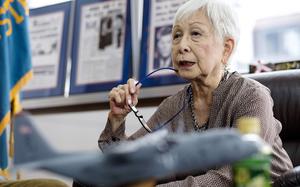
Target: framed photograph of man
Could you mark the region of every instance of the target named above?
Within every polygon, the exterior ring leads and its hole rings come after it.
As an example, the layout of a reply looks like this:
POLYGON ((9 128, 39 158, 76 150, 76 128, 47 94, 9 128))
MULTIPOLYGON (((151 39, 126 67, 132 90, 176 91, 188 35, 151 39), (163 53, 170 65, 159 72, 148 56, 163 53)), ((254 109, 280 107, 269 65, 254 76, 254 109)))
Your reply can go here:
POLYGON ((131 33, 130 10, 130 0, 77 0, 75 7, 75 18, 73 39, 72 60, 72 65, 70 87, 70 94, 77 94, 102 91, 106 91, 121 83, 126 82, 128 78, 132 75, 131 48, 131 33))
POLYGON ((69 26, 69 21, 71 5, 71 2, 64 2, 66 3, 57 4, 30 10, 30 16, 29 25, 31 49, 33 72, 33 79, 25 87, 22 93, 22 97, 26 99, 31 98, 54 96, 64 95, 66 73, 67 57, 67 50, 69 26))
POLYGON ((173 71, 166 68, 172 67, 171 53, 172 35, 172 27, 174 15, 178 7, 187 0, 154 0, 152 1, 144 1, 143 14, 142 40, 141 47, 142 48, 141 55, 141 61, 139 69, 139 79, 144 80, 143 85, 149 87, 153 86, 168 85, 184 83, 185 81, 177 77, 173 71), (157 71, 152 74, 153 75, 145 80, 144 79, 147 75, 153 71, 157 71))
POLYGON ((154 58, 153 67, 154 71, 156 69, 167 67, 171 67, 172 66, 171 55, 171 49, 172 37, 171 30, 172 32, 172 27, 171 25, 169 26, 165 26, 159 27, 155 29, 155 53, 154 58))

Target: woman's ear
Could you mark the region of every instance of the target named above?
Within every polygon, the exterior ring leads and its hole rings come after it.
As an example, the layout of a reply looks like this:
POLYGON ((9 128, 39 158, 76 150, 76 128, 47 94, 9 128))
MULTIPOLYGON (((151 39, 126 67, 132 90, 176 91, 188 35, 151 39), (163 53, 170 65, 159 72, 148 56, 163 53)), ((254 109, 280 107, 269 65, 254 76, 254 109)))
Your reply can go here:
POLYGON ((222 62, 224 65, 227 64, 228 61, 233 51, 235 44, 235 43, 234 39, 230 37, 226 37, 224 42, 224 46, 223 57, 222 62))

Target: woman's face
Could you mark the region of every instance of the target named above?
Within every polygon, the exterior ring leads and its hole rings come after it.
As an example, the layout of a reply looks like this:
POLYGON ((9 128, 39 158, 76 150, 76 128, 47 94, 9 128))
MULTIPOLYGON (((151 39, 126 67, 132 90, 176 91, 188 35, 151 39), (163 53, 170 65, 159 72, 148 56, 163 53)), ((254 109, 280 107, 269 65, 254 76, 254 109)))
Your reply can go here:
POLYGON ((224 58, 224 44, 223 40, 219 37, 215 36, 212 26, 208 19, 202 11, 197 11, 190 16, 176 22, 173 27, 172 34, 172 60, 174 68, 178 70, 178 74, 183 78, 189 80, 195 80, 200 79, 205 82, 217 76, 217 78, 222 71, 223 66, 221 62, 225 63, 224 58))

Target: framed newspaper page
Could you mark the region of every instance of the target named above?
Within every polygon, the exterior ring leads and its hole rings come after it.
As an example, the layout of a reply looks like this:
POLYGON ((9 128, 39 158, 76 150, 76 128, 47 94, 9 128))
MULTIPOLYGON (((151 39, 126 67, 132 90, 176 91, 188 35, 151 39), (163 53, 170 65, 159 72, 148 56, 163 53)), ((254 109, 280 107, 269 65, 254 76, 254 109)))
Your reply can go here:
POLYGON ((30 34, 31 49, 33 72, 33 79, 23 88, 22 97, 25 99, 41 97, 56 96, 63 95, 64 91, 66 72, 67 56, 68 33, 71 2, 67 2, 65 3, 57 4, 30 10, 29 28, 30 34))
POLYGON ((130 10, 130 0, 77 0, 75 7, 75 18, 73 39, 72 60, 72 65, 70 87, 70 94, 76 94, 93 92, 106 91, 121 83, 125 83, 132 73, 131 50, 131 33, 130 10))
POLYGON ((166 69, 158 71, 149 78, 145 79, 146 75, 160 68, 172 67, 171 54, 172 33, 171 35, 173 20, 176 12, 180 5, 188 0, 144 0, 143 17, 142 33, 141 56, 141 63, 139 69, 139 80, 143 80, 143 87, 148 86, 148 87, 152 86, 169 85, 183 83, 186 82, 175 75, 174 71, 166 69))

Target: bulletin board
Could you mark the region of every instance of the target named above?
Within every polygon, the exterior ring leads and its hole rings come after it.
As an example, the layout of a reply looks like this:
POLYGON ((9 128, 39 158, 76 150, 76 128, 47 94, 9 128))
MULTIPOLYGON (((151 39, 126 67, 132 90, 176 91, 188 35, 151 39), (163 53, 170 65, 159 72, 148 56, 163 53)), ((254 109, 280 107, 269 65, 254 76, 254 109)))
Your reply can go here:
POLYGON ((72 65, 70 87, 70 94, 79 94, 111 90, 116 85, 126 82, 128 78, 132 75, 131 34, 130 7, 130 0, 77 0, 75 7, 74 28, 72 50, 72 65))
POLYGON ((157 0, 145 0, 143 10, 142 40, 141 47, 141 61, 139 69, 139 80, 143 80, 143 87, 147 87, 167 85, 171 85, 176 84, 185 83, 185 81, 177 76, 174 71, 167 69, 161 70, 156 72, 146 79, 147 75, 156 70, 160 68, 172 67, 171 54, 172 35, 171 33, 174 16, 176 12, 180 5, 184 3, 187 0, 163 0, 165 1, 157 0))
POLYGON ((22 96, 24 99, 31 98, 35 98, 64 95, 64 90, 66 74, 67 56, 68 33, 71 2, 67 2, 65 3, 57 4, 40 8, 32 9, 30 11, 29 25, 31 49, 33 72, 33 79, 23 88, 22 96))

